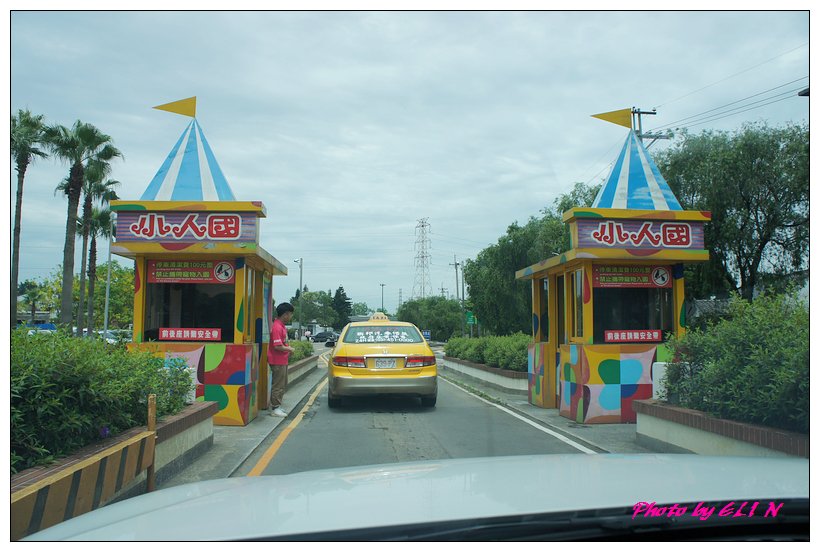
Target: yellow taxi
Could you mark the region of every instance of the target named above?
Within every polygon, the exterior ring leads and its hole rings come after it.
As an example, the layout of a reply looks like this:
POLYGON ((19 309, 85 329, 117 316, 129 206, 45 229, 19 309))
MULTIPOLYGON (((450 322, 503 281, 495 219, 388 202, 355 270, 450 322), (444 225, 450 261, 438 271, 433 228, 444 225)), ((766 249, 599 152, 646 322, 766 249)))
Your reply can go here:
POLYGON ((339 408, 343 397, 390 394, 401 395, 411 395, 420 397, 423 406, 435 407, 437 396, 437 368, 435 355, 417 327, 409 322, 392 321, 381 312, 374 314, 367 322, 353 322, 344 327, 328 360, 328 407, 339 408))

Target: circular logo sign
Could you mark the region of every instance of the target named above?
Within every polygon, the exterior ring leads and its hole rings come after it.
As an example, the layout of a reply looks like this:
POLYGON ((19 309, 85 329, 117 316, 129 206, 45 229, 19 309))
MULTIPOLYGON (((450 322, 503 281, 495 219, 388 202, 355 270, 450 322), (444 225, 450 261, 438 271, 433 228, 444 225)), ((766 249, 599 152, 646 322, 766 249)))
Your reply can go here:
POLYGON ((219 262, 214 269, 214 274, 216 279, 222 282, 228 282, 233 276, 234 270, 231 264, 227 262, 219 262))
POLYGON ((669 271, 665 268, 661 267, 653 268, 652 275, 652 280, 655 285, 659 287, 662 287, 668 284, 670 277, 669 271))

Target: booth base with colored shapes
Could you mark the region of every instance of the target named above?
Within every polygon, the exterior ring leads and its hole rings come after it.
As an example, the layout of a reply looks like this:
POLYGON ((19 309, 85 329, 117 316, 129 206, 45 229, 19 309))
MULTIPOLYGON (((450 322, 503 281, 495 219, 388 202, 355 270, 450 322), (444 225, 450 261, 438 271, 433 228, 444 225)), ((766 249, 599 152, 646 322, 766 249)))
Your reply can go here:
POLYGON ((657 344, 592 345, 570 344, 560 346, 559 397, 559 413, 565 417, 584 424, 607 423, 636 423, 637 417, 632 407, 632 401, 651 398, 653 394, 652 365, 660 348, 657 344))
POLYGON ((136 350, 147 351, 169 363, 173 359, 183 359, 188 367, 195 385, 195 400, 217 401, 220 409, 213 419, 216 425, 246 425, 258 415, 257 384, 259 377, 259 346, 250 344, 204 343, 177 343, 148 342, 144 343, 133 343, 128 346, 136 350))

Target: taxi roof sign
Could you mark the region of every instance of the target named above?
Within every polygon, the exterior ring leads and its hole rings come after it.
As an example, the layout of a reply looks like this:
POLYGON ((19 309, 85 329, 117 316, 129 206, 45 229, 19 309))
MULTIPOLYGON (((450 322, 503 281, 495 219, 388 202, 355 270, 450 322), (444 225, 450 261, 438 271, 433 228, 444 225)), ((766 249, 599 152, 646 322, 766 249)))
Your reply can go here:
POLYGON ((389 320, 389 318, 385 313, 378 311, 380 312, 376 312, 372 315, 371 316, 369 320, 373 321, 376 320, 389 320))

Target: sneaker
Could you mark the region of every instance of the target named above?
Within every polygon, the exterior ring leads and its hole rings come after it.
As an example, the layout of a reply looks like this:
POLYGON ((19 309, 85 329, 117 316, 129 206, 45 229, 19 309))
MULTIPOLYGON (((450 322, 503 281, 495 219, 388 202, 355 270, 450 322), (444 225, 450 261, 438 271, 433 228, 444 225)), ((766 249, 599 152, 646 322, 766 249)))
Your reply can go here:
POLYGON ((271 416, 280 417, 285 417, 289 414, 280 407, 278 407, 273 410, 269 412, 271 416))

